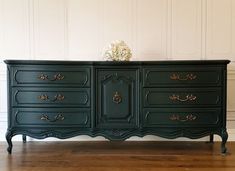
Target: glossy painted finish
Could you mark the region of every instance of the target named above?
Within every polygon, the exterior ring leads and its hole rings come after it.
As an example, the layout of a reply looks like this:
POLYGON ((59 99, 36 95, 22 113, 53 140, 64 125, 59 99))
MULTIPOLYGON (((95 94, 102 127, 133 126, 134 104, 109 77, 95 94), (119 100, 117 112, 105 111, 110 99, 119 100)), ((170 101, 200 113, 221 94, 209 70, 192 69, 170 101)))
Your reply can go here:
POLYGON ((6 134, 6 138, 9 145, 8 152, 11 153, 12 147, 12 136, 22 133, 24 141, 26 136, 42 139, 47 137, 68 138, 79 135, 99 136, 103 136, 111 140, 124 140, 132 136, 138 136, 142 137, 150 134, 168 138, 186 137, 194 139, 210 135, 213 140, 213 133, 221 136, 222 140, 221 149, 222 153, 226 152, 225 144, 227 140, 228 136, 226 129, 226 96, 227 68, 228 60, 201 61, 144 61, 122 62, 99 62, 93 61, 89 62, 85 61, 81 62, 75 61, 37 61, 7 60, 8 72, 8 129, 6 134))

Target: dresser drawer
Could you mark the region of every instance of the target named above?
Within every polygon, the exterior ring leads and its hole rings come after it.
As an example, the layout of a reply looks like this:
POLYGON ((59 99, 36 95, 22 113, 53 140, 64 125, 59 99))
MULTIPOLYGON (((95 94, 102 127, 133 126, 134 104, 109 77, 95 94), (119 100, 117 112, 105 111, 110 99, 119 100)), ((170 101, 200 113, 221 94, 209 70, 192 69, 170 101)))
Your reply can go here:
POLYGON ((13 107, 40 107, 44 106, 44 107, 48 106, 53 107, 53 106, 58 107, 68 106, 75 107, 90 107, 90 89, 88 88, 40 88, 18 87, 16 88, 12 88, 12 103, 13 107))
POLYGON ((206 127, 217 126, 220 124, 221 120, 220 118, 221 114, 221 109, 217 108, 206 109, 202 108, 197 109, 195 108, 175 108, 171 109, 167 108, 159 108, 157 109, 144 109, 143 112, 143 126, 146 127, 198 127, 206 127))
POLYGON ((13 113, 15 117, 11 118, 13 119, 12 123, 14 123, 16 127, 17 126, 21 126, 46 127, 57 127, 55 126, 62 127, 90 127, 90 111, 89 109, 69 108, 62 108, 58 109, 54 108, 16 108, 18 109, 13 109, 13 113))
POLYGON ((222 97, 221 96, 221 89, 219 88, 146 88, 143 90, 144 102, 144 107, 156 107, 170 105, 169 107, 186 106, 186 107, 195 106, 200 106, 204 107, 205 105, 208 106, 220 106, 222 97))
POLYGON ((89 87, 90 85, 90 68, 81 67, 77 66, 78 67, 54 66, 47 66, 41 65, 43 66, 35 66, 15 67, 13 71, 13 77, 12 84, 15 86, 68 86, 85 87, 89 87))
POLYGON ((221 70, 222 69, 213 67, 213 68, 208 67, 208 68, 197 66, 192 67, 194 68, 183 67, 185 66, 179 67, 172 67, 171 69, 169 65, 169 68, 144 68, 143 71, 143 83, 145 87, 157 87, 166 86, 170 87, 175 86, 220 86, 222 83, 221 77, 222 78, 221 70))

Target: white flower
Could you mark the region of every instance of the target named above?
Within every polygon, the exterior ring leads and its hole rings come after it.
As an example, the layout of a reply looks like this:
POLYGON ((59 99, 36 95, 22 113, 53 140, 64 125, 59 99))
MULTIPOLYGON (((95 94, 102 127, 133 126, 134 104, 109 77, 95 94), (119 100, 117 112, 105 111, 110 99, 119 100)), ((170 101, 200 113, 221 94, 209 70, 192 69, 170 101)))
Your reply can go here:
POLYGON ((105 48, 103 52, 103 55, 102 55, 105 60, 120 61, 129 61, 132 56, 131 50, 130 49, 126 44, 125 42, 121 40, 118 40, 113 42, 105 48))

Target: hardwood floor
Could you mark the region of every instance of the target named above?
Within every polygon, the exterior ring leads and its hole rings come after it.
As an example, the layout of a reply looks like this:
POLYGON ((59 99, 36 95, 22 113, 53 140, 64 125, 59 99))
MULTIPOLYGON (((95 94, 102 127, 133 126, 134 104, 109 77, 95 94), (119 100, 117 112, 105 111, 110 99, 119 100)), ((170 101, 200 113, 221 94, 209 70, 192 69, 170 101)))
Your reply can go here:
POLYGON ((13 142, 13 148, 12 155, 8 155, 6 150, 7 146, 6 142, 0 142, 0 171, 75 171, 90 171, 92 170, 99 171, 153 171, 157 170, 168 171, 180 171, 184 170, 189 171, 216 171, 220 170, 227 171, 235 171, 235 142, 231 142, 227 143, 228 153, 226 156, 220 154, 220 143, 209 144, 204 142, 129 142, 131 141, 123 142, 63 142, 28 142, 24 144, 21 142, 13 142))

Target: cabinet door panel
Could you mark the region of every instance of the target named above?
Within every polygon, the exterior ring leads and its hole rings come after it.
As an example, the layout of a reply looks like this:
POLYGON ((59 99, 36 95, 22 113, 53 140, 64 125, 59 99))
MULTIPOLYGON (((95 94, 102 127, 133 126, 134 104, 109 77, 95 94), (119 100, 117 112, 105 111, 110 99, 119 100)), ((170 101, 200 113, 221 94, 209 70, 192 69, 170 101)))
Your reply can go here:
POLYGON ((97 101, 98 105, 97 108, 98 112, 97 125, 98 127, 113 128, 128 128, 135 127, 137 123, 137 106, 138 98, 137 100, 138 94, 137 87, 138 75, 136 70, 117 70, 119 69, 111 70, 109 69, 105 70, 99 69, 97 72, 97 83, 98 81, 97 88, 98 88, 97 95, 97 101))

